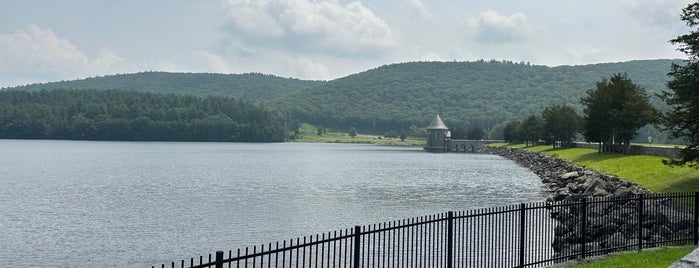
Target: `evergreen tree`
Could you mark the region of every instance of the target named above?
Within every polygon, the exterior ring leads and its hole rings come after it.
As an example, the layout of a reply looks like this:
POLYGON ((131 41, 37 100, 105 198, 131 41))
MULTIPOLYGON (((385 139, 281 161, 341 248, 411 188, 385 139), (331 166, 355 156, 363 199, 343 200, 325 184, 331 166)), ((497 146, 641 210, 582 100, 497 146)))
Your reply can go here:
POLYGON ((351 127, 348 133, 351 138, 355 138, 357 135, 357 129, 355 127, 351 127))
POLYGON ((504 128, 503 133, 504 139, 506 142, 511 144, 516 142, 519 141, 521 121, 513 121, 508 123, 507 123, 504 128))
POLYGON ((565 105, 562 106, 557 105, 548 107, 542 112, 543 126, 543 131, 547 140, 552 144, 554 149, 557 148, 557 144, 560 143, 562 147, 567 147, 572 141, 579 129, 581 119, 580 117, 571 106, 565 105))
POLYGON ((451 131, 451 138, 454 139, 467 139, 467 129, 463 127, 458 127, 451 131))
POLYGON ((584 114, 584 134, 587 140, 600 143, 600 152, 607 152, 628 153, 630 149, 630 142, 637 134, 638 129, 655 121, 657 117, 657 111, 650 103, 649 98, 644 89, 632 82, 626 74, 615 74, 609 80, 605 78, 598 82, 596 88, 587 91, 587 96, 581 99, 581 103, 585 105, 584 114))
POLYGON ((392 130, 385 132, 384 135, 385 138, 398 138, 399 136, 399 135, 396 131, 392 130))
POLYGON ((424 127, 421 128, 416 126, 417 125, 412 125, 408 128, 407 135, 408 136, 420 138, 424 138, 426 135, 426 128, 424 127))
POLYGON ((527 119, 523 121, 520 127, 521 136, 524 141, 528 148, 530 140, 533 146, 541 139, 543 128, 543 124, 539 116, 535 115, 530 115, 527 119))
POLYGON ((401 141, 405 141, 406 137, 407 139, 407 134, 405 130, 402 130, 400 133, 399 139, 400 137, 401 141))
POLYGON ((672 64, 669 75, 673 78, 667 84, 671 92, 665 92, 660 96, 673 108, 663 116, 663 123, 672 136, 676 138, 685 138, 690 144, 680 151, 680 158, 663 161, 669 165, 677 165, 681 166, 687 164, 699 169, 699 30, 696 29, 699 24, 699 1, 689 5, 683 9, 681 18, 689 27, 693 28, 689 34, 682 35, 670 41, 673 44, 680 44, 679 50, 684 53, 689 57, 683 65, 676 64, 672 64))
POLYGON ((480 127, 476 126, 472 126, 467 130, 466 137, 467 139, 472 140, 480 140, 484 138, 485 134, 484 130, 480 127))

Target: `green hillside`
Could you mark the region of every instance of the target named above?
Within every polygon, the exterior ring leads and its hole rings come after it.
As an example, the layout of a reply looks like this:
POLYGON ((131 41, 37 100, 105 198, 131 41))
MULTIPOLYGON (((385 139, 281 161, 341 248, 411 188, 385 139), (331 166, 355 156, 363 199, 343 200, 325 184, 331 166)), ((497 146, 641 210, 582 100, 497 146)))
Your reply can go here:
MULTIPOLYGON (((353 126, 363 131, 380 133, 384 131, 406 129, 412 124, 425 127, 436 114, 440 114, 447 124, 452 127, 475 124, 487 129, 505 120, 520 119, 532 114, 539 114, 545 107, 556 104, 569 104, 580 108, 579 101, 587 89, 593 88, 596 82, 615 73, 627 73, 634 82, 645 87, 650 94, 666 90, 667 73, 673 60, 642 60, 636 61, 576 66, 547 67, 519 63, 492 61, 460 62, 415 62, 388 65, 328 82, 317 87, 291 93, 280 100, 277 104, 285 109, 292 117, 304 122, 340 129, 347 129, 353 126)), ((661 101, 654 97, 653 103, 661 106, 661 101)))
POLYGON ((54 82, 16 87, 11 89, 21 90, 36 91, 43 89, 95 89, 99 90, 110 89, 116 89, 158 93, 190 94, 200 96, 216 96, 235 97, 247 101, 258 103, 265 103, 275 100, 282 95, 323 84, 323 81, 310 81, 288 78, 283 78, 275 76, 256 73, 244 74, 185 73, 148 72, 112 75, 78 80, 54 82))
MULTIPOLYGON (((447 124, 453 128, 477 125, 487 130, 507 120, 522 119, 531 114, 539 114, 545 107, 557 104, 570 104, 581 110, 579 99, 602 78, 618 73, 627 73, 635 83, 644 87, 652 95, 666 89, 667 74, 673 60, 647 60, 574 66, 549 67, 503 61, 450 62, 413 62, 387 65, 330 81, 310 81, 259 74, 229 74, 148 72, 132 74, 124 74, 24 86, 12 88, 18 90, 37 91, 43 89, 119 89, 132 91, 233 97, 247 102, 264 103, 266 107, 280 110, 292 121, 291 126, 307 123, 318 125, 341 131, 354 127, 365 133, 381 134, 389 130, 400 131, 412 126, 425 127, 436 114, 440 114, 447 124)), ((657 107, 664 109, 663 102, 653 95, 652 101, 657 107)))

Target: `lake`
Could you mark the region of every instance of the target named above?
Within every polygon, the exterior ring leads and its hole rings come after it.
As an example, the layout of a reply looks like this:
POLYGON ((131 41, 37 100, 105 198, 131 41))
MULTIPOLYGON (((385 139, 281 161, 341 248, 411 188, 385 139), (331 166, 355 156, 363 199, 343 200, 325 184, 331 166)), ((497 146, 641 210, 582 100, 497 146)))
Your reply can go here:
POLYGON ((0 140, 0 262, 3 266, 58 267, 144 267, 212 253, 218 250, 228 250, 364 225, 455 210, 464 210, 545 200, 546 192, 539 178, 527 169, 499 156, 476 154, 435 154, 423 152, 420 148, 391 147, 374 145, 286 143, 255 144, 243 143, 119 142, 21 140, 0 140))

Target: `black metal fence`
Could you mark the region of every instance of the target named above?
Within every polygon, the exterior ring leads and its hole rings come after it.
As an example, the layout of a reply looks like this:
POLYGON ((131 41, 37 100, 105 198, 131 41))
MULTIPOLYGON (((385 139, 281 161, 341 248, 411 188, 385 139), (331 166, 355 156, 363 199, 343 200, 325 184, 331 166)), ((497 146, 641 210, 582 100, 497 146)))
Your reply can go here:
POLYGON ((699 192, 644 195, 632 195, 622 198, 585 198, 575 201, 552 203, 533 203, 445 213, 364 226, 299 238, 226 252, 218 251, 212 260, 212 255, 160 265, 162 267, 291 267, 434 267, 438 268, 467 267, 539 267, 561 262, 619 251, 631 250, 670 245, 697 244, 699 237, 697 232, 699 215, 696 205, 699 201, 699 192))

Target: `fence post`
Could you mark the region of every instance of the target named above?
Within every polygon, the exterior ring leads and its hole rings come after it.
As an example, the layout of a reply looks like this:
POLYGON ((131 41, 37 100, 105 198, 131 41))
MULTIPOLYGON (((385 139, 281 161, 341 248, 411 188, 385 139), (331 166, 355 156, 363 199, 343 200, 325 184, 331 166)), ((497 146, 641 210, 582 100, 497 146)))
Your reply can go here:
POLYGON ((699 206, 699 192, 694 192, 694 197, 693 212, 693 245, 697 245, 699 241, 699 206))
POLYGON ((215 267, 218 268, 223 268, 224 251, 216 251, 215 267))
POLYGON ((448 213, 448 217, 447 224, 448 224, 447 231, 447 268, 452 268, 453 262, 453 211, 449 211, 448 213))
POLYGON ((581 227, 580 225, 581 233, 581 259, 585 259, 586 257, 586 245, 587 221, 588 217, 587 216, 587 198, 582 198, 581 203, 582 210, 581 221, 581 227))
POLYGON ((360 254, 361 234, 361 227, 357 225, 354 229, 354 243, 353 264, 353 268, 358 268, 359 266, 360 258, 360 254))
POLYGON ((643 194, 639 194, 638 197, 638 207, 637 211, 638 215, 638 252, 642 251, 643 241, 642 243, 643 237, 643 200, 643 194))
POLYGON ((526 217, 525 205, 524 203, 520 203, 520 226, 519 255, 519 267, 524 267, 525 263, 524 259, 525 255, 525 226, 526 222, 525 215, 526 217))

